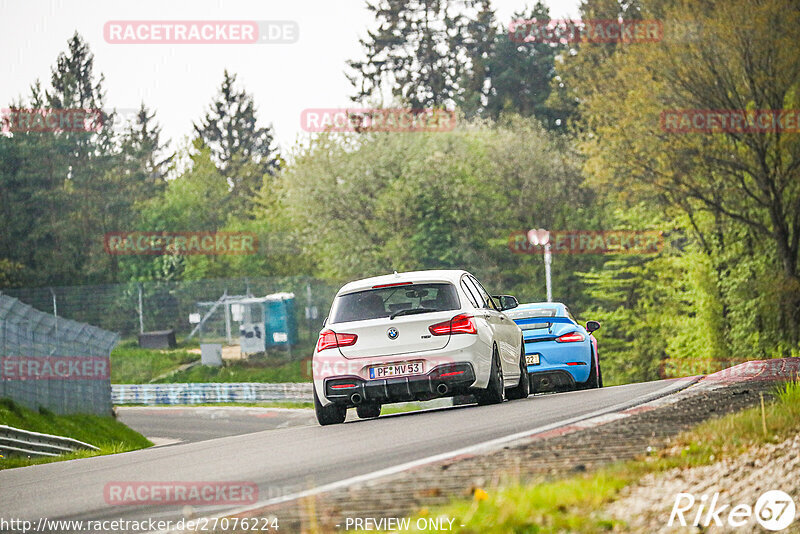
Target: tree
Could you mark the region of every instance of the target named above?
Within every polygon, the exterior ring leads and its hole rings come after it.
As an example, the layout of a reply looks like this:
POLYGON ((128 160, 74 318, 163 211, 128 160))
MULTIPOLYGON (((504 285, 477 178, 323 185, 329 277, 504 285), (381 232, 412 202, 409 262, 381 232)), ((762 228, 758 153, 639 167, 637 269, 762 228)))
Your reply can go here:
MULTIPOLYGON (((586 141, 587 169, 595 184, 616 190, 628 198, 644 199, 681 209, 690 220, 690 227, 703 250, 712 257, 722 294, 733 295, 723 310, 737 318, 758 316, 761 333, 774 317, 779 318, 770 333, 775 349, 787 350, 800 342, 800 277, 797 270, 800 238, 800 141, 795 134, 779 131, 739 131, 732 129, 715 133, 680 133, 664 128, 661 113, 670 110, 788 110, 800 108, 800 55, 798 51, 800 12, 795 2, 783 0, 755 4, 744 0, 691 4, 700 33, 691 39, 666 39, 650 46, 618 46, 592 75, 602 82, 583 89, 582 110, 594 135, 586 141), (747 297, 754 286, 779 288, 757 298, 764 306, 753 307, 747 297), (726 253, 732 246, 741 252, 737 258, 726 253)), ((682 25, 689 3, 684 1, 652 2, 655 16, 663 20, 665 28, 682 25)))
POLYGON ((253 197, 261 188, 263 180, 272 176, 280 169, 282 161, 273 144, 274 134, 271 127, 258 127, 254 99, 243 89, 237 90, 235 86, 236 76, 225 70, 220 90, 200 123, 194 125, 195 133, 211 151, 212 158, 224 177, 233 196, 240 205, 251 207, 253 197))
MULTIPOLYGON (((91 259, 102 253, 102 230, 104 223, 103 197, 110 188, 108 181, 113 175, 114 151, 110 128, 105 124, 99 131, 57 131, 17 130, 4 140, 5 150, 2 177, 8 200, 5 209, 12 234, 2 236, 12 241, 3 247, 8 258, 25 266, 33 278, 31 282, 56 284, 70 282, 107 279, 106 270, 95 267, 91 259)), ((87 44, 76 32, 69 40, 67 51, 60 54, 51 72, 51 87, 44 90, 38 80, 33 84, 27 101, 13 104, 13 109, 55 110, 76 109, 101 110, 104 100, 101 75, 97 80, 94 74, 94 57, 87 44)))
MULTIPOLYGON (((500 124, 478 120, 462 125, 453 132, 422 133, 418 132, 363 135, 347 145, 331 135, 318 136, 281 178, 285 215, 298 230, 297 241, 316 267, 314 274, 338 279, 373 275, 387 272, 431 268, 465 268, 476 271, 488 285, 517 293, 522 299, 541 299, 544 289, 544 274, 541 256, 512 254, 508 247, 510 232, 543 226, 553 229, 581 228, 592 223, 592 196, 582 187, 578 158, 567 142, 543 128, 534 118, 510 117, 500 124)), ((590 258, 560 258, 555 280, 562 297, 581 305, 581 290, 571 267, 585 268, 599 262, 590 258)))
POLYGON ((453 0, 379 0, 366 5, 375 16, 379 28, 368 32, 368 37, 360 40, 366 59, 347 61, 352 71, 347 77, 355 89, 354 101, 366 101, 373 98, 383 101, 389 86, 394 99, 413 108, 442 107, 453 102, 459 90, 458 85, 464 66, 459 54, 462 50, 466 17, 455 8, 453 0))
MULTIPOLYGON (((551 85, 555 76, 555 56, 567 47, 562 43, 533 42, 529 43, 515 41, 507 26, 498 32, 494 28, 486 34, 488 41, 484 42, 477 40, 474 53, 470 53, 471 65, 461 100, 468 113, 478 112, 482 116, 486 116, 496 119, 503 113, 515 113, 525 116, 534 116, 551 129, 563 128, 569 116, 569 110, 553 108, 548 100, 551 92, 551 85)), ((528 13, 516 12, 512 21, 533 20, 544 22, 550 21, 549 8, 538 1, 528 13)), ((468 24, 469 30, 475 25, 482 32, 486 32, 485 27, 490 25, 485 22, 486 14, 484 18, 468 24)))
MULTIPOLYGON (((609 60, 620 45, 625 48, 628 44, 613 42, 576 42, 560 49, 555 58, 555 73, 551 82, 552 90, 546 104, 549 109, 557 110, 572 123, 572 130, 580 130, 588 126, 589 118, 581 119, 579 115, 587 96, 603 89, 608 82, 607 76, 614 74, 605 70, 609 68, 609 60)), ((643 19, 642 2, 638 0, 584 0, 580 7, 581 19, 585 21, 600 20, 619 20, 631 21, 643 19)), ((686 7, 689 13, 695 9, 686 7)))
POLYGON ((125 125, 121 140, 121 149, 124 171, 130 182, 138 185, 138 193, 142 196, 134 200, 140 201, 162 194, 166 187, 169 166, 174 158, 174 154, 165 155, 167 147, 161 140, 161 126, 155 121, 155 113, 142 103, 133 121, 125 125))
POLYGON ((457 99, 458 107, 468 117, 480 116, 486 104, 486 97, 489 87, 489 82, 492 70, 491 64, 497 44, 497 31, 494 11, 489 0, 474 2, 476 13, 474 18, 468 20, 464 29, 463 47, 465 55, 469 63, 469 67, 464 70, 459 84, 462 90, 457 99))
MULTIPOLYGON (((216 232, 223 228, 231 216, 225 202, 229 195, 228 187, 211 157, 211 150, 197 138, 193 143, 187 169, 179 176, 168 182, 163 193, 142 202, 139 207, 139 216, 136 222, 137 229, 153 232, 216 232)), ((178 254, 167 253, 157 256, 118 256, 123 280, 173 280, 202 277, 206 268, 207 259, 200 256, 186 256, 178 254)))
POLYGON ((137 203, 159 194, 163 188, 166 161, 157 159, 162 147, 159 140, 159 129, 154 123, 153 115, 143 105, 133 128, 121 136, 114 128, 115 114, 104 109, 103 75, 95 75, 94 58, 89 46, 77 32, 67 41, 67 50, 59 54, 51 73, 50 86, 45 88, 36 80, 26 101, 13 103, 11 108, 53 111, 83 109, 104 119, 87 130, 59 129, 47 131, 17 129, 0 139, 0 205, 6 221, 5 230, 0 237, 0 257, 11 259, 11 265, 21 265, 27 283, 56 285, 115 281, 118 273, 118 258, 105 254, 102 238, 106 232, 130 229, 136 219, 137 203))

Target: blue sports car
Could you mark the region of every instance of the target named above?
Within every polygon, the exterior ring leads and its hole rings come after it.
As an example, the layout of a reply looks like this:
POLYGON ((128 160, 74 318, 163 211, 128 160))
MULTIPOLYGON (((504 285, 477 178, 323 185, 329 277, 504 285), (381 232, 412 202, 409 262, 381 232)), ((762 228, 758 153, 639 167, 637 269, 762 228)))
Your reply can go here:
POLYGON ((597 341, 591 333, 600 328, 600 323, 596 321, 588 321, 585 328, 576 321, 564 304, 553 302, 522 304, 504 313, 522 329, 531 392, 554 391, 578 388, 583 389, 602 387, 602 376, 597 348, 597 341))

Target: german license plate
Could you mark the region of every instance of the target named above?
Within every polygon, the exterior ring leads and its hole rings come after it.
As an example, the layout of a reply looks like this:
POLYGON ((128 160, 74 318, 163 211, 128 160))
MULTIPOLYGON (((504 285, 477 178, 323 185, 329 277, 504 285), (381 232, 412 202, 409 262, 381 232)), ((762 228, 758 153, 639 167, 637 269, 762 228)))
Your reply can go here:
POLYGON ((423 374, 423 362, 417 361, 383 365, 369 368, 369 375, 370 379, 384 378, 423 374))
POLYGON ((526 357, 526 365, 539 365, 540 363, 540 355, 539 353, 536 353, 532 354, 527 354, 526 357))

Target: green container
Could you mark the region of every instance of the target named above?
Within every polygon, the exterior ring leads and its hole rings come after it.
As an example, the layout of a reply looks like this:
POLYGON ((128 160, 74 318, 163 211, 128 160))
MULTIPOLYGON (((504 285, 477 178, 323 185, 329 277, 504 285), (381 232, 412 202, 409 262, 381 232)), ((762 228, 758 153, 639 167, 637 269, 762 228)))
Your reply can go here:
POLYGON ((298 342, 298 333, 296 320, 294 310, 294 298, 281 298, 264 302, 265 318, 265 342, 267 348, 272 347, 286 345, 296 345, 298 342))

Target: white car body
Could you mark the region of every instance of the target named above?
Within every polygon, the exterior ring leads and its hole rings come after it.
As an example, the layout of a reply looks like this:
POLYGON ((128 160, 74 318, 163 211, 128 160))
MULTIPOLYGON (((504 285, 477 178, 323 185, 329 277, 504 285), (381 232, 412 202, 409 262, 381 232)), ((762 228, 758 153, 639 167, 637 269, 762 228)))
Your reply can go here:
POLYGON ((335 404, 350 407, 367 403, 383 404, 471 393, 486 389, 490 380, 493 354, 497 354, 501 363, 503 390, 521 385, 520 379, 526 372, 519 362, 524 357, 521 329, 500 310, 497 304, 470 273, 462 270, 433 270, 391 274, 351 282, 342 287, 336 295, 313 356, 313 379, 319 408, 335 404), (421 309, 446 309, 392 316, 395 311, 421 309), (374 368, 388 364, 396 365, 391 368, 374 368), (385 375, 400 372, 401 376, 385 375), (436 299, 424 299, 434 294, 436 299))

